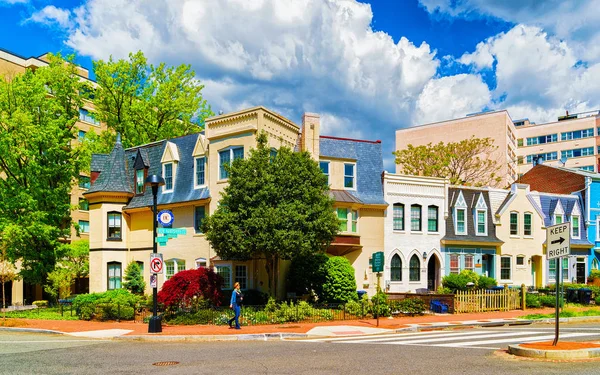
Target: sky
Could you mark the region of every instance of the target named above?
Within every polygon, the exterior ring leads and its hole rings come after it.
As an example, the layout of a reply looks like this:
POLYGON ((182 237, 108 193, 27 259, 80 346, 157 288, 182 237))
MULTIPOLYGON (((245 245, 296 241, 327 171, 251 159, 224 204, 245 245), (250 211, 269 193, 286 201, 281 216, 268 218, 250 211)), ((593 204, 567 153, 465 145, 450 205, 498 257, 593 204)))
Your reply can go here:
POLYGON ((600 103, 600 0, 390 0, 60 0, 0 0, 0 48, 28 57, 50 52, 77 55, 76 62, 92 71, 92 60, 127 57, 130 52, 142 50, 152 63, 189 64, 204 85, 203 94, 215 112, 229 112, 260 105, 276 111, 300 125, 303 112, 315 112, 321 114, 321 134, 326 135, 382 141, 385 170, 394 171, 395 130, 427 123, 451 119, 482 111, 506 109, 514 120, 524 118, 540 123, 555 121, 558 115, 599 109, 600 103))

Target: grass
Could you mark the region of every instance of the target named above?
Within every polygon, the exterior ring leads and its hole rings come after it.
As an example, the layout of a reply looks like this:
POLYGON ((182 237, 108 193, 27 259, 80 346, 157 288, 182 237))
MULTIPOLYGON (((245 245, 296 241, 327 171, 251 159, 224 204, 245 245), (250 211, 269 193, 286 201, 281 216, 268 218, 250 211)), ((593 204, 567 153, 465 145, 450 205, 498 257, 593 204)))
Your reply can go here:
MULTIPOLYGON (((577 311, 576 310, 562 309, 564 310, 558 315, 564 318, 577 317, 600 316, 600 309, 589 309, 577 311)), ((556 314, 552 313, 550 314, 534 314, 526 315, 519 318, 526 319, 541 319, 554 318, 556 314)))
MULTIPOLYGON (((53 320, 79 320, 77 316, 73 310, 73 317, 68 308, 65 309, 63 315, 61 315, 60 308, 42 308, 38 309, 15 311, 11 311, 6 313, 6 318, 21 318, 30 319, 53 320)), ((4 315, 0 314, 0 318, 4 315)))

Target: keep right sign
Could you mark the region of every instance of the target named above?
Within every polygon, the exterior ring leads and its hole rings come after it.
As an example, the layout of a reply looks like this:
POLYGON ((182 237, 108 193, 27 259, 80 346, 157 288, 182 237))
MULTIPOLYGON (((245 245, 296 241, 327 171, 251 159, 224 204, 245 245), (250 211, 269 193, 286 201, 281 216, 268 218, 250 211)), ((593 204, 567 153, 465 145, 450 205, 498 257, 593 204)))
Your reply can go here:
POLYGON ((558 224, 547 228, 547 239, 546 243, 547 255, 547 259, 552 259, 561 257, 566 256, 570 254, 570 244, 571 222, 566 222, 564 223, 558 224))

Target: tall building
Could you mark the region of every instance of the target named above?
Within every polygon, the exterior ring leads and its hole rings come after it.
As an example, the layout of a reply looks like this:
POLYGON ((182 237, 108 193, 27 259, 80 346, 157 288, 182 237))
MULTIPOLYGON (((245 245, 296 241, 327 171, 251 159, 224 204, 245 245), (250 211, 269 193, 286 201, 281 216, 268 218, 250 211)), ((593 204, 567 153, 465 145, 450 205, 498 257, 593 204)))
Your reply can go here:
MULTIPOLYGON (((158 209, 170 209, 175 217, 173 227, 184 229, 185 233, 169 240, 159 248, 166 265, 166 273, 158 277, 158 287, 179 271, 192 268, 211 267, 224 278, 226 288, 231 288, 234 282, 240 282, 242 289, 268 290, 268 282, 263 259, 240 261, 220 258, 210 246, 201 229, 202 220, 217 208, 222 192, 228 181, 228 171, 223 167, 235 159, 248 157, 250 150, 256 146, 256 135, 263 130, 267 133, 270 147, 277 148, 284 146, 310 153, 328 178, 332 196, 335 200, 334 209, 340 221, 340 231, 327 250, 330 255, 344 256, 354 265, 358 286, 375 293, 375 280, 369 264, 372 253, 383 249, 383 223, 386 206, 381 179, 383 165, 380 141, 353 140, 320 135, 320 117, 315 114, 304 114, 302 128, 284 117, 261 106, 210 118, 205 121, 205 133, 194 134, 126 149, 118 141, 110 155, 94 155, 92 161, 91 188, 84 194, 90 203, 90 292, 98 292, 121 287, 124 270, 129 263, 135 261, 142 267, 149 293, 149 263, 152 250, 152 192, 143 185, 147 175, 159 174, 167 181, 158 193, 158 209)), ((281 261, 277 284, 279 297, 285 297, 285 276, 289 262, 281 261)))
MULTIPOLYGON (((74 226, 71 229, 71 236, 66 240, 88 239, 89 233, 89 207, 83 195, 90 186, 90 179, 88 174, 82 174, 79 179, 75 184, 71 193, 71 205, 78 208, 72 211, 72 217, 73 223, 79 224, 80 230, 80 235, 78 236, 74 226)), ((28 70, 35 70, 41 67, 48 66, 48 55, 47 53, 40 56, 27 58, 5 50, 0 49, 0 76, 10 79, 16 75, 24 73, 28 70)), ((93 103, 86 100, 84 106, 79 109, 79 120, 75 123, 78 130, 78 141, 82 140, 88 132, 93 131, 99 133, 107 127, 95 120, 91 114, 93 110, 93 103)), ((41 299, 41 288, 38 286, 28 285, 22 281, 15 281, 11 287, 13 292, 9 294, 11 303, 30 303, 34 300, 41 299)), ((77 71, 80 78, 89 82, 93 85, 97 84, 89 78, 89 71, 82 67, 77 66, 77 71)), ((7 291, 12 290, 7 287, 7 291)))
MULTIPOLYGON (((490 137, 498 148, 490 157, 500 164, 499 172, 503 179, 498 187, 508 186, 540 161, 553 165, 571 167, 593 172, 598 172, 597 158, 600 141, 600 134, 597 130, 600 126, 600 115, 598 111, 560 116, 556 122, 536 124, 527 119, 513 120, 505 109, 500 111, 478 113, 461 118, 416 126, 396 131, 396 150, 404 149, 410 144, 416 146, 442 142, 456 142, 473 137, 480 138, 490 137)), ((402 173, 399 164, 396 168, 397 173, 402 173)))

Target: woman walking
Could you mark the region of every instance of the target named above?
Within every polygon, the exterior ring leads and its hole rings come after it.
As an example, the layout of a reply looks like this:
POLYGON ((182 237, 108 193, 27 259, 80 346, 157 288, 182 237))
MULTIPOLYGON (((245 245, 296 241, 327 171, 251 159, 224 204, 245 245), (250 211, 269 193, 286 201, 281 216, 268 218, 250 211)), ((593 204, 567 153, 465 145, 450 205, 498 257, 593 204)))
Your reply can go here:
POLYGON ((243 299, 243 294, 241 293, 239 281, 234 284, 234 289, 232 293, 230 304, 230 308, 234 310, 234 317, 228 321, 230 328, 234 328, 232 324, 235 320, 235 329, 241 329, 239 323, 239 319, 241 311, 241 307, 243 299))

